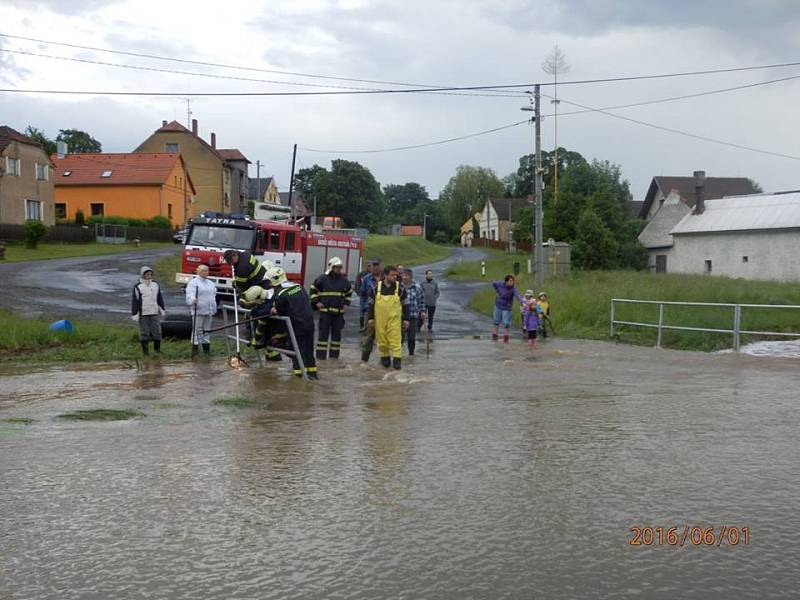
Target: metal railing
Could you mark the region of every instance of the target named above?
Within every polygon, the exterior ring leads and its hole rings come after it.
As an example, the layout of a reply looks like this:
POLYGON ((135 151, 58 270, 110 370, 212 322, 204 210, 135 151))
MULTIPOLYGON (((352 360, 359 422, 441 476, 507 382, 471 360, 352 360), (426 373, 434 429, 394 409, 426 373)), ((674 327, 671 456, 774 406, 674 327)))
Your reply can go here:
POLYGON ((614 337, 616 333, 616 325, 624 325, 657 329, 656 347, 661 348, 663 330, 693 331, 726 334, 731 334, 733 338, 733 349, 738 352, 741 346, 741 336, 746 335, 774 337, 795 337, 800 338, 800 332, 783 332, 742 330, 742 309, 800 309, 800 305, 745 304, 657 301, 611 298, 610 325, 610 336, 614 337), (664 324, 664 306, 684 306, 707 307, 729 308, 733 309, 733 320, 732 329, 706 328, 664 324), (655 305, 659 306, 658 323, 649 323, 621 320, 616 319, 616 303, 655 305))
MULTIPOLYGON (((291 358, 296 357, 303 378, 308 379, 305 369, 305 365, 297 341, 290 318, 286 316, 269 316, 269 320, 280 321, 284 323, 292 348, 291 350, 278 347, 267 346, 263 349, 254 349, 261 367, 265 366, 266 362, 264 355, 264 350, 273 351, 291 358)), ((236 323, 235 315, 237 311, 241 320, 249 319, 250 309, 238 308, 231 304, 221 304, 221 309, 224 326, 236 323), (229 320, 229 315, 233 315, 233 321, 229 320)), ((232 345, 238 341, 240 347, 247 344, 248 340, 244 340, 239 334, 240 325, 226 329, 225 338, 228 356, 233 356, 232 345)), ((250 326, 255 327, 257 322, 249 322, 250 326)))

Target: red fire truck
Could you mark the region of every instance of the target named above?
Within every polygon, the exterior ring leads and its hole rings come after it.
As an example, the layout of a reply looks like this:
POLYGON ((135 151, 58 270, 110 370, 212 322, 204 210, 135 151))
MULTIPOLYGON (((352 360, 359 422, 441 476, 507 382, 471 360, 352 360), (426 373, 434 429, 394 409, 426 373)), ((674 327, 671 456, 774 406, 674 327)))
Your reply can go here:
POLYGON ((207 218, 199 217, 192 220, 188 229, 182 255, 181 272, 176 274, 176 281, 185 285, 190 280, 198 265, 202 263, 209 265, 211 279, 222 293, 232 293, 233 280, 231 266, 223 262, 223 255, 226 250, 231 249, 250 252, 264 262, 268 260, 284 269, 289 279, 308 288, 318 276, 326 270, 328 260, 335 256, 342 260, 345 273, 353 279, 361 269, 363 246, 362 238, 339 233, 311 232, 294 225, 272 221, 246 220, 222 217, 207 218))

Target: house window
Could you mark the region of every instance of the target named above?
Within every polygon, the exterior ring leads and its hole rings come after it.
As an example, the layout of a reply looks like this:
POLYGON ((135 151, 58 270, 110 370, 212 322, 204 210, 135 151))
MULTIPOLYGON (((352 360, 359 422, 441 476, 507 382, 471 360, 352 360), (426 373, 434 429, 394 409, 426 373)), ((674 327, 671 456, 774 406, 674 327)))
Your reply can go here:
POLYGON ((749 257, 747 256, 742 256, 742 263, 748 263, 749 261, 749 257))
POLYGON ((179 151, 179 144, 177 143, 166 143, 165 146, 165 152, 170 153, 178 153, 179 151))
POLYGON ((11 175, 19 176, 21 171, 21 163, 20 159, 6 157, 6 174, 11 175))
POLYGON ((105 170, 101 173, 101 177, 106 178, 108 178, 112 176, 113 171, 111 170, 105 170))
POLYGON ((55 219, 67 219, 67 210, 66 203, 56 203, 54 206, 55 219))
POLYGON ((173 207, 172 203, 168 203, 168 218, 171 219, 173 218, 173 207))
POLYGON ((71 170, 67 170, 63 172, 63 176, 66 177, 70 176, 72 173, 72 171, 71 170))
POLYGON ((104 203, 91 203, 90 208, 91 216, 104 216, 104 203))
POLYGON ((41 209, 41 202, 33 200, 25 200, 25 215, 27 220, 37 220, 41 221, 42 216, 41 209))
POLYGON ((36 163, 35 167, 36 169, 36 180, 47 181, 49 178, 49 169, 48 165, 40 164, 36 163))
POLYGON ((712 270, 712 260, 705 260, 705 274, 711 274, 712 270))

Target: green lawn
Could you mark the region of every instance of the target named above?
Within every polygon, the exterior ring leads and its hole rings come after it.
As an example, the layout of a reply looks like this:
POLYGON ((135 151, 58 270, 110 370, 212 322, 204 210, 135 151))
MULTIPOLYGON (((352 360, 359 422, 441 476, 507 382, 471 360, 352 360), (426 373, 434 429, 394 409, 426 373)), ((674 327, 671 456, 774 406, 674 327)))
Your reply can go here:
MULTIPOLYGON (((800 288, 795 284, 676 274, 657 275, 644 272, 622 271, 594 271, 590 272, 575 272, 568 276, 547 278, 544 287, 551 302, 552 320, 559 335, 572 338, 609 339, 610 298, 718 303, 772 304, 800 304, 800 288)), ((518 279, 518 290, 533 289, 532 276, 527 274, 527 254, 509 255, 492 251, 487 261, 486 289, 478 292, 470 301, 470 307, 487 315, 491 313, 495 295, 490 283, 512 272, 513 262, 520 261, 522 272, 518 279)), ((689 307, 665 306, 664 323, 668 325, 731 329, 733 322, 733 309, 724 307, 689 307)), ((750 330, 800 332, 800 310, 760 309, 743 309, 742 328, 750 330)), ((732 347, 732 336, 728 334, 676 331, 663 331, 663 347, 698 350, 715 350, 732 347)), ((656 323, 658 319, 658 305, 618 305, 616 319, 621 320, 656 323)), ((634 327, 618 327, 617 339, 623 342, 646 345, 655 345, 656 330, 634 327)), ((480 280, 480 262, 455 264, 448 273, 456 278, 480 280)), ((519 326, 519 313, 514 310, 514 323, 519 326)), ((761 338, 743 336, 743 343, 761 338)))
MULTIPOLYGON (((55 332, 48 329, 51 319, 32 319, 21 317, 6 310, 0 310, 0 361, 69 362, 101 362, 117 360, 131 360, 142 357, 138 339, 138 328, 133 321, 118 325, 82 320, 73 320, 74 333, 69 335, 64 332, 55 332)), ((162 343, 163 358, 190 358, 190 348, 188 340, 166 341, 162 343)))
POLYGON ((122 244, 74 243, 39 243, 36 249, 26 249, 23 243, 13 243, 6 246, 5 262, 14 262, 50 259, 114 254, 133 251, 139 249, 152 249, 167 248, 174 245, 170 242, 143 242, 138 249, 133 243, 122 244))

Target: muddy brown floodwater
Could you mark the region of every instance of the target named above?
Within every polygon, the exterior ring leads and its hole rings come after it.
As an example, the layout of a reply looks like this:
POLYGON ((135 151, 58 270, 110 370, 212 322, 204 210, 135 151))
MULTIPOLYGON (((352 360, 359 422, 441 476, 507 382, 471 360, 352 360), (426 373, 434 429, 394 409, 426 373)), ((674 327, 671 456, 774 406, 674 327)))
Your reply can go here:
POLYGON ((0 598, 160 598, 357 598, 791 598, 797 595, 800 461, 797 362, 789 359, 666 351, 596 342, 551 340, 532 356, 517 344, 495 345, 481 340, 437 341, 432 356, 409 359, 401 373, 357 365, 355 347, 348 347, 339 369, 324 363, 319 384, 292 380, 285 367, 231 371, 219 360, 206 369, 188 364, 151 365, 144 371, 114 367, 26 369, 3 366, 0 419, 32 418, 33 424, 0 423, 0 598), (671 527, 684 525, 749 527, 749 544, 704 547, 630 546, 631 526, 671 527), (70 422, 55 417, 63 412, 96 408, 135 409, 146 416, 125 422, 70 422), (214 404, 221 396, 254 399, 257 405, 245 408, 214 404))

